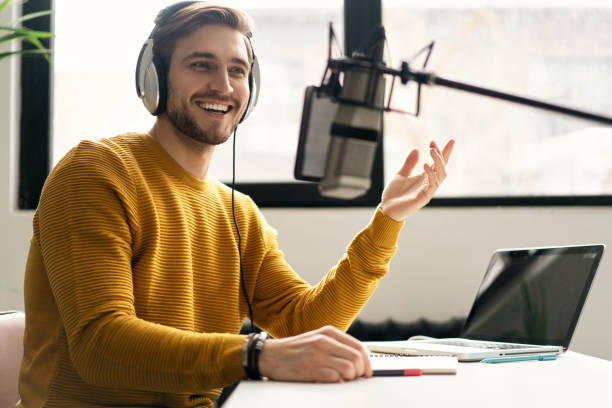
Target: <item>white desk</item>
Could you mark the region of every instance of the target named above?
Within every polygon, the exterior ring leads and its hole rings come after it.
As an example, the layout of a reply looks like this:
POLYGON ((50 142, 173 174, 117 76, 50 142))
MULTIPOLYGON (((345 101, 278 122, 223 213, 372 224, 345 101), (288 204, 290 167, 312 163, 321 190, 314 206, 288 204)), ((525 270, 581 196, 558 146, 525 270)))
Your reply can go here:
POLYGON ((444 407, 453 408, 468 407, 472 408, 483 407, 550 407, 557 408, 612 407, 612 362, 572 352, 567 352, 554 361, 529 361, 497 364, 473 363, 460 363, 457 375, 426 375, 419 377, 378 377, 367 379, 362 378, 351 382, 328 384, 294 383, 270 381, 243 381, 232 394, 223 408, 247 407, 251 408, 264 407, 318 408, 333 407, 444 407))

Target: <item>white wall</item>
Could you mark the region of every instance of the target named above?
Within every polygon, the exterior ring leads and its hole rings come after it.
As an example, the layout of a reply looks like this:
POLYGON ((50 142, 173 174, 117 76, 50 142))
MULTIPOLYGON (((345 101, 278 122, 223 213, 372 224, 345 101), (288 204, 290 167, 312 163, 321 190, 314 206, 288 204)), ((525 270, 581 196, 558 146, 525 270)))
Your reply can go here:
MULTIPOLYGON (((367 321, 378 321, 389 317, 406 322, 422 317, 441 321, 456 316, 463 316, 467 313, 492 251, 502 247, 511 247, 598 243, 612 244, 612 210, 604 208, 521 208, 425 209, 408 221, 400 239, 398 253, 392 262, 390 274, 382 280, 378 290, 364 309, 360 317, 367 321)), ((14 210, 16 134, 15 130, 16 106, 11 90, 17 78, 11 78, 11 64, 6 60, 0 63, 0 197, 4 198, 0 205, 0 309, 23 309, 22 287, 23 274, 31 228, 32 212, 14 210)), ((288 260, 303 277, 315 284, 337 260, 350 240, 368 221, 372 213, 372 209, 265 209, 267 220, 279 230, 279 242, 288 260)), ((612 274, 608 254, 603 260, 575 334, 571 349, 612 360, 612 344, 604 339, 612 337, 612 296, 612 274)))

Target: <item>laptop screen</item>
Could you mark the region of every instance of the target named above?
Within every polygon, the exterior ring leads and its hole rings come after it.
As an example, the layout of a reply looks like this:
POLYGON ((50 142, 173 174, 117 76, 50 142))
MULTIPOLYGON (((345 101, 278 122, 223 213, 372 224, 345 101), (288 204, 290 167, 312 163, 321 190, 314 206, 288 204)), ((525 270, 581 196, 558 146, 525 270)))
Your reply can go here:
POLYGON ((507 250, 500 250, 494 253, 491 260, 463 329, 462 338, 545 345, 555 345, 568 347, 603 251, 603 245, 507 250))

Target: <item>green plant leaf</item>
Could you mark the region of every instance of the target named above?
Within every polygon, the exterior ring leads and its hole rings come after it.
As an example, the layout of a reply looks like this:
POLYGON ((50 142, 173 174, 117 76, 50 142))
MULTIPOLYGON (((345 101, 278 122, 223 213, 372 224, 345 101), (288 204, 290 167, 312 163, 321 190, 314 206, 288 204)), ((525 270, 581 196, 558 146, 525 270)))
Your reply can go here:
POLYGON ((24 39, 24 41, 26 40, 35 46, 39 49, 43 49, 45 48, 41 42, 35 37, 28 37, 24 39))
POLYGON ((8 57, 12 55, 18 55, 37 54, 41 54, 49 61, 48 55, 49 51, 49 50, 45 49, 41 50, 39 49, 35 49, 37 50, 22 50, 6 52, 0 53, 0 60, 4 58, 8 57))
POLYGON ((46 11, 41 11, 28 14, 21 17, 15 20, 10 23, 12 25, 37 18, 40 17, 52 14, 54 12, 51 10, 44 10, 46 11))
POLYGON ((3 1, 0 5, 0 11, 2 11, 10 2, 10 0, 7 0, 3 1))
MULTIPOLYGON (((0 31, 7 31, 10 33, 0 37, 0 44, 8 41, 15 40, 27 41, 34 45, 37 49, 31 49, 11 51, 0 53, 0 60, 13 55, 42 55, 49 63, 51 62, 49 57, 50 51, 43 46, 39 39, 55 37, 54 33, 43 31, 32 30, 25 27, 14 27, 25 21, 52 14, 53 10, 47 10, 27 14, 9 23, 9 26, 0 26, 0 31)), ((0 0, 0 13, 10 2, 10 0, 0 0)))
MULTIPOLYGON (((5 53, 2 55, 8 55, 22 53, 30 54, 48 54, 49 51, 44 46, 37 37, 26 36, 26 35, 14 33, 15 34, 10 34, 0 38, 0 43, 12 40, 22 39, 20 40, 24 41, 28 41, 38 49, 36 50, 25 50, 5 53)), ((45 59, 49 60, 48 56, 45 55, 45 59)))
POLYGON ((14 33, 12 34, 8 34, 4 36, 0 37, 0 44, 4 42, 15 40, 21 38, 27 37, 26 35, 14 33))
POLYGON ((0 30, 4 30, 22 34, 24 34, 27 36, 34 36, 40 38, 45 38, 56 37, 53 33, 42 31, 30 30, 25 28, 15 27, 0 26, 0 30))

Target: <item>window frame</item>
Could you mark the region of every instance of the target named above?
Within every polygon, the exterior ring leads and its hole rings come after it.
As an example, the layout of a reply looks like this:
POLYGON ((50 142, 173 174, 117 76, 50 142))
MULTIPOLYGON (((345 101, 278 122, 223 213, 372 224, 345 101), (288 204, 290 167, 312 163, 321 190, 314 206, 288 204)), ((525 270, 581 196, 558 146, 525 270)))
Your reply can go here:
MULTIPOLYGON (((50 170, 51 136, 51 116, 52 112, 51 97, 51 83, 52 65, 43 58, 27 56, 21 59, 20 85, 21 97, 19 131, 18 200, 18 209, 36 209, 44 182, 50 170)), ((31 0, 22 3, 22 15, 51 9, 53 0, 31 0)), ((51 16, 46 16, 27 21, 26 25, 29 29, 44 31, 51 31, 51 16)), ((27 42, 22 42, 23 49, 34 49, 34 46, 27 42)), ((47 48, 52 49, 52 42, 44 38, 43 43, 47 48)))
MULTIPOLYGON (((50 171, 51 161, 51 120, 53 111, 51 99, 52 83, 52 65, 42 58, 24 57, 21 62, 21 110, 19 130, 19 163, 18 208, 25 210, 36 209, 44 182, 50 171)), ((377 148, 372 177, 372 187, 366 195, 355 200, 347 201, 319 196, 316 183, 299 182, 261 183, 237 183, 237 189, 247 194, 261 207, 375 207, 379 202, 384 186, 384 168, 383 139, 377 148)), ((512 207, 525 206, 529 207, 548 206, 612 206, 612 195, 578 196, 523 196, 455 197, 433 198, 428 207, 490 207, 503 206, 512 207)), ((372 27, 382 22, 382 7, 381 0, 344 0, 344 15, 345 32, 344 45, 345 52, 348 56, 363 39, 368 27, 372 27)), ((23 14, 51 9, 53 0, 30 0, 22 4, 23 14)), ((36 30, 53 31, 50 15, 27 22, 27 26, 36 30)), ((26 49, 32 46, 24 42, 23 47, 26 49)), ((50 48, 54 47, 51 40, 50 48)))

